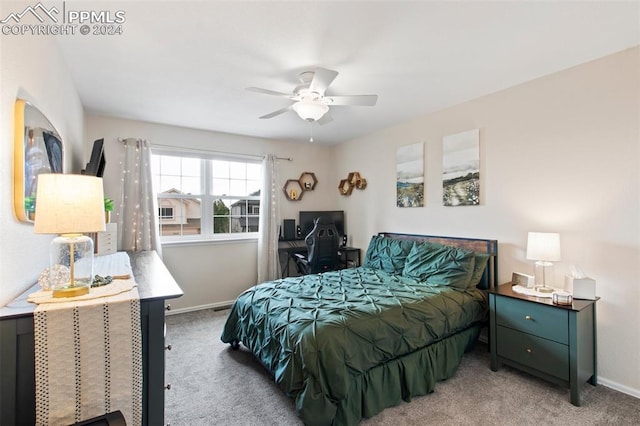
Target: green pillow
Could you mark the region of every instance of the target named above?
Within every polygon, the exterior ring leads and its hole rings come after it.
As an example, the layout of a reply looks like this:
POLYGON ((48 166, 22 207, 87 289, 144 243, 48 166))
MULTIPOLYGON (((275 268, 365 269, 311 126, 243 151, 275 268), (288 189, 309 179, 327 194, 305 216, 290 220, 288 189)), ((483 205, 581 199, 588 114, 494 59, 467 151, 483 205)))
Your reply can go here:
POLYGON ((475 253, 469 250, 446 246, 444 245, 426 242, 421 244, 415 244, 407 257, 402 275, 408 277, 423 281, 431 285, 450 286, 465 290, 469 284, 474 269, 475 259, 475 253))
POLYGON ((483 274, 488 262, 490 255, 481 253, 475 253, 475 261, 473 271, 471 277, 469 281, 468 288, 474 288, 480 283, 483 274))
POLYGON ((364 266, 370 268, 379 269, 389 273, 397 274, 401 274, 404 268, 406 259, 414 244, 413 241, 394 239, 378 235, 374 235, 371 240, 365 256, 364 266))

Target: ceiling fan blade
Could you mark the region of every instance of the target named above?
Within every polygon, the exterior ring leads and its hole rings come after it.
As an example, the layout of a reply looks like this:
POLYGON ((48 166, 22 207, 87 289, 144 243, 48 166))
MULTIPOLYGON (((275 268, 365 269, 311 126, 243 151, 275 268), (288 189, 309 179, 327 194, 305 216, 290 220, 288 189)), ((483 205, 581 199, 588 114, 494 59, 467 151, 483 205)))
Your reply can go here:
POLYGON ((349 95, 345 96, 330 96, 326 97, 333 101, 328 105, 335 106, 342 106, 350 105, 359 106, 373 106, 377 103, 378 95, 349 95))
POLYGON ((290 94, 265 89, 253 87, 247 87, 246 90, 250 91, 269 95, 273 95, 281 97, 291 98, 293 96, 290 94))
POLYGON ((260 117, 258 118, 263 119, 267 119, 272 118, 276 116, 284 113, 288 111, 292 110, 291 106, 288 106, 286 107, 273 112, 260 117))
POLYGON ((323 96, 327 88, 338 75, 337 71, 330 70, 323 68, 316 68, 314 75, 309 87, 309 91, 318 93, 323 96))

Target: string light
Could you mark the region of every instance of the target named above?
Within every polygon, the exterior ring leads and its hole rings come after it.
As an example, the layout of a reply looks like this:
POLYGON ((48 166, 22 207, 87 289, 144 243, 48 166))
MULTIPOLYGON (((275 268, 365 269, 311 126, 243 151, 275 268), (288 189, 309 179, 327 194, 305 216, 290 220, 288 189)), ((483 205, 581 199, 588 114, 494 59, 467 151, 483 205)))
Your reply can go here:
POLYGON ((150 165, 148 152, 149 146, 145 139, 128 139, 120 140, 124 143, 125 149, 120 161, 121 173, 121 185, 124 189, 128 180, 134 188, 130 197, 123 190, 120 206, 120 210, 117 214, 119 223, 123 223, 123 228, 128 228, 127 230, 123 229, 122 236, 126 233, 129 237, 131 247, 121 247, 125 250, 131 249, 136 251, 153 249, 154 235, 155 231, 151 226, 153 222, 153 198, 155 194, 149 193, 151 188, 148 171, 150 165), (128 204, 131 197, 134 201, 131 218, 126 218, 126 226, 124 215, 124 206, 128 204), (135 140, 135 148, 133 158, 127 158, 127 149, 135 140), (133 162, 133 168, 129 166, 133 162))

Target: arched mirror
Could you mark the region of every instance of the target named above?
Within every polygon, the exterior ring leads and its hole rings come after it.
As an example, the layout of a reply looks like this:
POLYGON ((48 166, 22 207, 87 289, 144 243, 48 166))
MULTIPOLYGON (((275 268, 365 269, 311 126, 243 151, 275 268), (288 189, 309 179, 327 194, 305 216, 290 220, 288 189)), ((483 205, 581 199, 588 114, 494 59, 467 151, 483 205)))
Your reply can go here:
POLYGON ((35 201, 37 177, 40 173, 63 173, 63 144, 60 136, 48 119, 36 108, 25 100, 17 99, 15 106, 14 157, 14 209, 17 218, 22 221, 33 222, 35 215, 35 201))

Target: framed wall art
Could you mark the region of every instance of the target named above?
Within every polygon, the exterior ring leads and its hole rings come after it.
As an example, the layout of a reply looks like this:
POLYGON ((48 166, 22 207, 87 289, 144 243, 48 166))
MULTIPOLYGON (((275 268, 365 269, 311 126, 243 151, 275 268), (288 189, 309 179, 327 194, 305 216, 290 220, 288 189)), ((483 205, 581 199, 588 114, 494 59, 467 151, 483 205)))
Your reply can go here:
POLYGON ((397 207, 420 207, 424 206, 424 143, 417 143, 398 148, 396 156, 397 162, 396 184, 397 192, 397 207))
POLYGON ((442 162, 443 202, 444 206, 480 205, 480 181, 479 158, 479 128, 443 137, 442 162))

